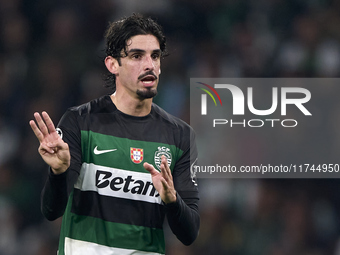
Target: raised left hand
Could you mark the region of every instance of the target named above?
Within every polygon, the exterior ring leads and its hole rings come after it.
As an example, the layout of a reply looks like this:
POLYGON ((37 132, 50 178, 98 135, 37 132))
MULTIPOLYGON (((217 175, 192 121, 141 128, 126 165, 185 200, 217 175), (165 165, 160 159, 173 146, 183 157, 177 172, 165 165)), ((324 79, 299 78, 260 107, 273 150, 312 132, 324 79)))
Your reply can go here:
POLYGON ((154 166, 146 162, 143 165, 145 169, 151 173, 153 185, 160 195, 160 196, 162 200, 165 204, 176 202, 176 191, 174 187, 173 180, 170 168, 169 168, 166 157, 163 155, 161 159, 161 164, 160 166, 161 172, 157 171, 154 167, 154 166))

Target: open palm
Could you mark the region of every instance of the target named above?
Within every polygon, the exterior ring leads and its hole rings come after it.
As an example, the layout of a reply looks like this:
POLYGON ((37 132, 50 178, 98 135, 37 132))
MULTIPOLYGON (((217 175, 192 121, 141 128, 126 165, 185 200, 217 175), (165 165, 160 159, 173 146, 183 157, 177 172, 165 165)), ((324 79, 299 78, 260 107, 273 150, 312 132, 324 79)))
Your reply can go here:
POLYGON ((32 129, 39 141, 40 145, 38 150, 40 154, 43 159, 52 169, 55 174, 59 174, 65 172, 68 168, 70 164, 70 154, 68 144, 64 142, 58 134, 52 121, 48 114, 46 112, 42 112, 42 114, 34 113, 34 115, 36 122, 32 119, 29 123, 32 129))
POLYGON ((161 164, 160 166, 161 172, 157 171, 151 164, 145 162, 143 165, 145 169, 151 173, 153 185, 160 195, 161 198, 164 203, 169 204, 167 203, 172 203, 176 201, 176 192, 174 186, 172 175, 165 156, 162 156, 161 160, 161 164))

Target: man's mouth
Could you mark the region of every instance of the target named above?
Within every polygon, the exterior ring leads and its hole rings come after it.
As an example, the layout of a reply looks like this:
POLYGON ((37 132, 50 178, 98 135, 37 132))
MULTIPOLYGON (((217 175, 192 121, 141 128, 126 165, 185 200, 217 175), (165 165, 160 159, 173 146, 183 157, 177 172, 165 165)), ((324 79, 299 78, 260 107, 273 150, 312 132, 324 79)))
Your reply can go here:
POLYGON ((143 84, 143 85, 147 87, 152 86, 154 85, 156 80, 157 80, 157 77, 155 75, 151 74, 150 74, 148 75, 147 75, 140 79, 143 84))

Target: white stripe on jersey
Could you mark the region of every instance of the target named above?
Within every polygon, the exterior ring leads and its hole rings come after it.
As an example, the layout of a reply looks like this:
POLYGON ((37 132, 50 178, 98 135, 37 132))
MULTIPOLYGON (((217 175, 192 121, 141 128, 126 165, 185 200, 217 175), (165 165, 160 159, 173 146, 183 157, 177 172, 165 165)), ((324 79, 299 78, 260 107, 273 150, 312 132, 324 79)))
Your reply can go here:
POLYGON ((163 255, 159 253, 147 252, 146 252, 128 249, 116 248, 97 244, 89 242, 77 240, 66 237, 65 240, 65 255, 94 255, 92 254, 101 255, 163 255))
POLYGON ((92 163, 83 163, 81 169, 78 179, 74 186, 74 187, 83 191, 94 191, 101 195, 111 196, 112 197, 123 198, 154 203, 161 204, 161 199, 157 192, 154 188, 152 184, 151 174, 138 172, 102 166, 96 165, 92 163))

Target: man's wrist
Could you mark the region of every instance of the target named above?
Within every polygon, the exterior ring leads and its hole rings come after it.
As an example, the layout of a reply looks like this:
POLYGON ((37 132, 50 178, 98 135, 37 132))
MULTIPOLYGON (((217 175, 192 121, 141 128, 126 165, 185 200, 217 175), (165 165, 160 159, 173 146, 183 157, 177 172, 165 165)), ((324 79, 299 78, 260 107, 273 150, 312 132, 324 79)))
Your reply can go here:
POLYGON ((177 199, 177 193, 176 190, 174 195, 172 195, 172 199, 168 199, 167 201, 163 201, 165 205, 176 203, 177 199))
POLYGON ((59 171, 61 170, 56 170, 51 167, 49 168, 50 170, 50 174, 54 176, 60 176, 66 173, 67 169, 65 170, 59 171))

